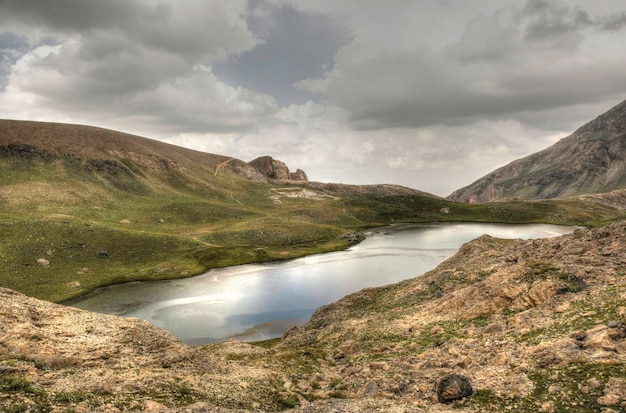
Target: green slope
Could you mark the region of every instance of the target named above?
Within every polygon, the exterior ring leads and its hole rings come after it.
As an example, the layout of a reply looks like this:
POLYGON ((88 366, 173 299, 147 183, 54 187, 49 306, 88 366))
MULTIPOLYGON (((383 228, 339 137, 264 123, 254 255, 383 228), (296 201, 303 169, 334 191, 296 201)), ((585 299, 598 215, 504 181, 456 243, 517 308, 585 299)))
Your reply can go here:
POLYGON ((312 183, 267 183, 249 181, 238 172, 247 164, 223 156, 201 153, 122 133, 83 126, 0 120, 0 285, 38 298, 61 301, 86 293, 100 286, 134 280, 151 280, 191 276, 216 267, 281 259, 346 248, 350 241, 344 235, 363 228, 401 222, 467 221, 583 223, 619 218, 618 210, 580 201, 527 202, 475 205, 459 204, 411 189, 385 185, 371 186, 328 185, 312 183))

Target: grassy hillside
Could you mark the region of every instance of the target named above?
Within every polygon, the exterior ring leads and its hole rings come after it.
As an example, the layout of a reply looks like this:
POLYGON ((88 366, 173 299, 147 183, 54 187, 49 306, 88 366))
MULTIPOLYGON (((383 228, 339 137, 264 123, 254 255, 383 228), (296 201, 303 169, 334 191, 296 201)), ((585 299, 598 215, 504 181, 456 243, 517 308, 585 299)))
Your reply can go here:
POLYGON ((411 189, 385 185, 371 186, 328 185, 312 183, 269 183, 248 181, 240 172, 249 165, 239 160, 190 150, 122 133, 89 127, 32 122, 0 121, 0 285, 39 298, 61 301, 83 294, 101 286, 117 282, 185 277, 217 267, 281 259, 346 248, 350 241, 345 235, 363 228, 398 222, 463 221, 585 223, 619 217, 617 209, 581 201, 504 203, 475 205, 459 204, 411 189))

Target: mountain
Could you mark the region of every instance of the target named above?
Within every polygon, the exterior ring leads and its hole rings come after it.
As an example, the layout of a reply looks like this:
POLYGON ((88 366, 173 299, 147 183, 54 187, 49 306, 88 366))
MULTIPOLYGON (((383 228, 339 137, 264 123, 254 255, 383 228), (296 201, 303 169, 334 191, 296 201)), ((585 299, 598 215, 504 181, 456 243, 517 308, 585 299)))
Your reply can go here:
POLYGON ((626 100, 547 149, 518 160, 496 170, 471 184, 452 193, 447 199, 471 203, 515 198, 528 199, 542 199, 568 197, 586 194, 603 193, 626 188, 626 100))
POLYGON ((392 285, 363 290, 317 310, 306 325, 288 330, 281 340, 250 344, 233 341, 190 348, 168 333, 141 320, 98 314, 41 301, 0 287, 0 411, 52 411, 111 412, 121 411, 198 412, 288 411, 293 412, 521 412, 622 412, 626 401, 626 291, 624 234, 626 226, 623 222, 591 230, 581 229, 563 237, 535 240, 504 240, 483 236, 464 245, 457 254, 424 275, 392 285))

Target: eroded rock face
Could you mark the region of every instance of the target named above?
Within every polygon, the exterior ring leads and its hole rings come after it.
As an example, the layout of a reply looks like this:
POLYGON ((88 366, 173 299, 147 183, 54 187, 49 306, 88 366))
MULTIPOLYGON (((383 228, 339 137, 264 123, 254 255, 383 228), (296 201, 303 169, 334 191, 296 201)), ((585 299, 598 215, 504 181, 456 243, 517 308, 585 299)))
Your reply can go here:
POLYGON ((297 169, 296 172, 292 173, 290 173, 290 179, 296 181, 308 181, 308 177, 304 171, 300 169, 297 169))
POLYGON ((269 156, 264 156, 257 158, 250 162, 247 163, 269 179, 278 180, 308 181, 308 178, 305 172, 299 169, 296 172, 292 173, 284 162, 276 160, 269 156))

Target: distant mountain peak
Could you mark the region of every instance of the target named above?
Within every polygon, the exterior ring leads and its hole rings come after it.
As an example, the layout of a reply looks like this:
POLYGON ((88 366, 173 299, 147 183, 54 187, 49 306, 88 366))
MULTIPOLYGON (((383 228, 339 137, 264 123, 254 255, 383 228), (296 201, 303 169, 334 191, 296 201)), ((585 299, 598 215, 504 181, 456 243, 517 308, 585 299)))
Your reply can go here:
POLYGON ((515 198, 528 199, 537 199, 558 198, 597 193, 603 193, 626 188, 626 100, 581 127, 572 134, 546 149, 515 161, 490 173, 471 184, 452 193, 448 198, 456 201, 472 203, 515 198))

